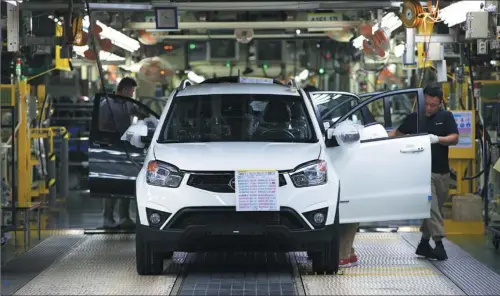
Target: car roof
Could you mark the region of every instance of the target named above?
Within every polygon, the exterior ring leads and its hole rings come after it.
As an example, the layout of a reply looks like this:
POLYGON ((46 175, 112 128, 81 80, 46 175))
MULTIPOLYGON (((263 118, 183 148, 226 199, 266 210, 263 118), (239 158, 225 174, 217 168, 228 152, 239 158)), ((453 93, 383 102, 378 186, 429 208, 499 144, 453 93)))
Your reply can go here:
POLYGON ((269 84, 247 83, 243 84, 239 83, 222 83, 218 84, 202 84, 189 86, 177 93, 177 97, 199 95, 222 94, 264 94, 277 95, 300 96, 300 92, 296 89, 287 86, 274 84, 269 84))

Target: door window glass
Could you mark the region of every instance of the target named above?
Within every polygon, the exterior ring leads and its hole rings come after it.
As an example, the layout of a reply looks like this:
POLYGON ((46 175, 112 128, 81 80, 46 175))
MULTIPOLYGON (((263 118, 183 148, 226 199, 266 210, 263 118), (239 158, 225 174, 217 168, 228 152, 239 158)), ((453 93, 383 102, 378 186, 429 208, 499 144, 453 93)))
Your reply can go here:
POLYGON ((391 120, 391 125, 387 124, 386 128, 390 129, 394 129, 399 127, 403 122, 406 117, 411 113, 412 113, 414 104, 416 104, 417 93, 405 93, 396 95, 389 97, 390 108, 391 120))
MULTIPOLYGON (((353 95, 348 94, 336 93, 311 93, 311 97, 313 104, 317 107, 321 120, 322 124, 327 128, 337 121, 341 117, 349 112, 353 108, 359 104, 359 98, 353 95)), ((350 120, 358 121, 357 122, 362 124, 362 119, 361 112, 356 112, 356 115, 351 116, 350 120)))
POLYGON ((368 110, 372 115, 376 122, 381 124, 385 127, 384 112, 384 100, 381 98, 367 104, 366 103, 366 107, 368 108, 368 110))
POLYGON ((142 120, 150 116, 151 116, 151 111, 144 107, 129 100, 115 96, 109 96, 109 99, 101 98, 99 105, 99 132, 112 133, 118 133, 121 135, 130 127, 135 120, 142 120))

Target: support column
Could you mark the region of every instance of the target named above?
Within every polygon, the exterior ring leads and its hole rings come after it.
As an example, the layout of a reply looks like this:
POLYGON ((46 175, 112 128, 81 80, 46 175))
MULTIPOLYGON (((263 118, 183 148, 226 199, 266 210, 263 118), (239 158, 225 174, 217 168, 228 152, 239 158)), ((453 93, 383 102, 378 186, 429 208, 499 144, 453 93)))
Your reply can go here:
POLYGON ((368 93, 373 92, 377 91, 376 90, 375 85, 376 87, 377 77, 376 72, 372 71, 370 71, 367 76, 368 80, 367 87, 367 91, 368 93))
POLYGON ((61 136, 61 145, 59 159, 59 174, 58 178, 59 182, 58 187, 59 185, 59 193, 60 197, 68 199, 69 195, 69 137, 70 135, 66 129, 61 136))
POLYGON ((20 38, 19 33, 19 6, 11 5, 13 4, 6 3, 7 9, 7 52, 15 52, 19 51, 19 42, 20 38))

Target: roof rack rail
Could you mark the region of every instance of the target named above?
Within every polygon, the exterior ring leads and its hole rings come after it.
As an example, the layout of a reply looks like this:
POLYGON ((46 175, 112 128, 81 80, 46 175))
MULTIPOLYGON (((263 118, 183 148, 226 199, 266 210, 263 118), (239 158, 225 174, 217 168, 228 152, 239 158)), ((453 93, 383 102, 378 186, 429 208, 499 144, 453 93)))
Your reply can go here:
POLYGON ((184 79, 179 86, 179 89, 182 90, 191 85, 194 85, 194 83, 188 79, 184 79))

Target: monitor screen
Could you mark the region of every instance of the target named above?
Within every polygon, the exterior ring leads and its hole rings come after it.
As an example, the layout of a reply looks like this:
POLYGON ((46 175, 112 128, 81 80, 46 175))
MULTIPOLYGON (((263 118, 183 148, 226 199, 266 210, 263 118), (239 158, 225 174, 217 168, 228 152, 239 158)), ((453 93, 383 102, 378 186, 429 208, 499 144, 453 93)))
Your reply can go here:
POLYGON ((220 39, 216 40, 211 40, 208 42, 210 50, 209 51, 209 60, 237 60, 238 56, 237 41, 235 40, 225 40, 220 39))
POLYGON ((256 43, 256 57, 258 61, 263 62, 281 62, 283 58, 283 41, 279 40, 258 40, 256 43))

